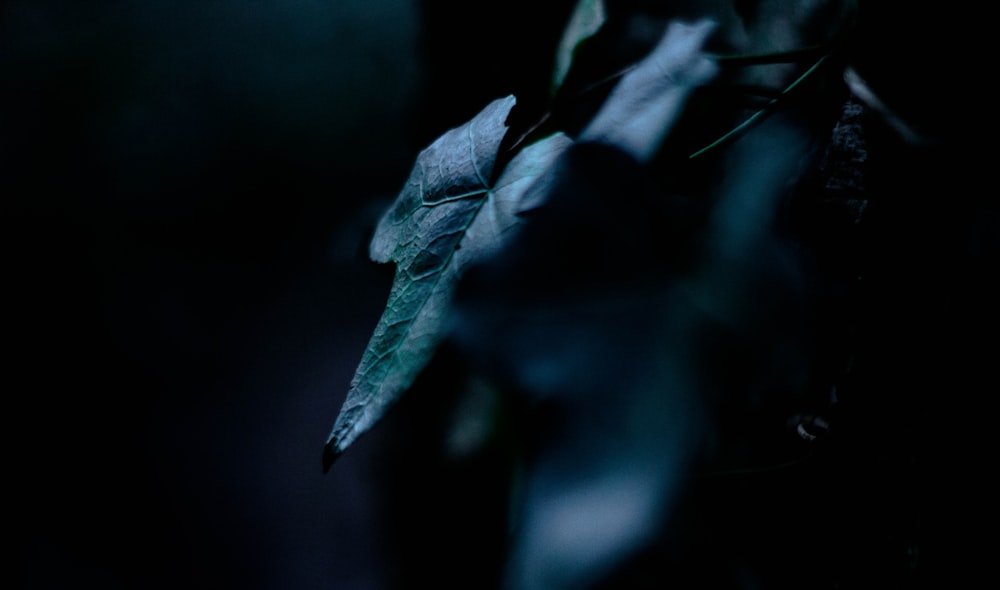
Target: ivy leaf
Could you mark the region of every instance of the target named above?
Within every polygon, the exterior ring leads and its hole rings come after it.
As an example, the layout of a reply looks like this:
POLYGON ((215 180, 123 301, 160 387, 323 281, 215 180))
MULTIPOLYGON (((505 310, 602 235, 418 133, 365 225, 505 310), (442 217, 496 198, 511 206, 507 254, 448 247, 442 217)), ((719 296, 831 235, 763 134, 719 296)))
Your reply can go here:
POLYGON ((387 304, 353 378, 348 394, 325 446, 324 472, 353 441, 373 426, 417 378, 443 339, 450 300, 459 276, 467 266, 497 251, 518 221, 519 203, 533 183, 572 140, 557 133, 525 148, 513 158, 495 182, 491 182, 500 146, 506 130, 505 122, 516 101, 512 95, 492 102, 469 122, 444 134, 419 155, 409 178, 396 201, 380 220, 370 246, 371 258, 377 262, 395 262, 396 273, 387 304))

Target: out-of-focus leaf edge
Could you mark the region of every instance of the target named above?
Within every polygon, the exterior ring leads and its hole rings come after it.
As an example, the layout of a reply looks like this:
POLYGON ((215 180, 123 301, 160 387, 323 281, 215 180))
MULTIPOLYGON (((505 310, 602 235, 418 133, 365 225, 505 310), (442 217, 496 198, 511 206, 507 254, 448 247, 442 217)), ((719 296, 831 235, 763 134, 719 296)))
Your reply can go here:
POLYGON ((607 18, 603 0, 579 0, 568 20, 558 47, 555 62, 550 91, 553 96, 557 93, 563 82, 568 74, 576 55, 579 46, 594 35, 604 24, 607 18))

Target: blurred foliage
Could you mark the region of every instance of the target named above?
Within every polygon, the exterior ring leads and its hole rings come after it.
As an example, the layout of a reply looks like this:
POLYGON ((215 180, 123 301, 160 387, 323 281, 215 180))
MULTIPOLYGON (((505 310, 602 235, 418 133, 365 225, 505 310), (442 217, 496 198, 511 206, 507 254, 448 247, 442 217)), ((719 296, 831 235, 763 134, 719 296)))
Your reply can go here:
MULTIPOLYGON (((425 513, 413 535, 442 526, 456 537, 431 552, 406 548, 405 586, 502 587, 521 590, 577 588, 930 588, 965 571, 954 567, 946 513, 962 492, 937 494, 925 488, 935 477, 959 477, 953 450, 966 450, 956 424, 984 372, 985 353, 957 327, 973 321, 982 335, 994 327, 992 295, 982 271, 996 261, 996 204, 977 199, 974 180, 980 169, 959 155, 950 123, 973 115, 954 99, 932 102, 942 92, 893 67, 894 58, 959 59, 958 46, 906 47, 935 31, 932 14, 890 2, 608 1, 599 28, 568 19, 572 66, 556 72, 556 95, 531 94, 509 114, 498 166, 556 131, 576 140, 545 172, 510 241, 460 276, 441 347, 415 380, 397 415, 400 461, 387 467, 390 478, 442 479, 393 503, 401 521, 425 513), (684 44, 662 33, 673 23, 707 19, 716 24, 703 49, 719 69, 709 82, 697 80, 677 116, 640 129, 628 124, 667 95, 634 90, 662 43, 684 44), (648 160, 629 148, 636 139, 655 148, 648 160), (467 556, 469 567, 434 556, 467 556)), ((655 64, 673 89, 685 86, 683 71, 655 64)))

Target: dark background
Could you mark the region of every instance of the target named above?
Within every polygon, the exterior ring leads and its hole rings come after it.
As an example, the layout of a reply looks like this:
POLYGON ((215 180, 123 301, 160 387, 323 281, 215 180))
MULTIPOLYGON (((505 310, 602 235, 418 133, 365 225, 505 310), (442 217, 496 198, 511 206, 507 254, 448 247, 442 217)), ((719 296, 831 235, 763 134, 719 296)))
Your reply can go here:
MULTIPOLYGON (((406 455, 390 440, 392 424, 368 433, 324 477, 320 468, 321 449, 387 294, 392 271, 366 262, 369 226, 403 183, 416 153, 440 133, 467 120, 490 100, 512 92, 528 101, 548 84, 554 46, 571 2, 506 2, 487 14, 474 3, 451 1, 176 0, 116 1, 7 0, 0 5, 0 163, 8 349, 6 448, 14 466, 8 508, 16 578, 24 588, 120 588, 367 589, 388 587, 410 542, 419 557, 421 537, 438 523, 429 512, 398 523, 383 507, 399 496, 434 497, 435 489, 415 471, 386 481, 383 466, 406 455)), ((996 243, 996 208, 979 182, 974 150, 960 141, 944 150, 900 159, 883 179, 882 226, 877 224, 876 307, 867 309, 874 325, 871 388, 892 391, 891 401, 918 399, 921 421, 922 491, 929 505, 925 552, 950 552, 952 533, 980 516, 966 501, 978 482, 982 429, 981 403, 988 392, 993 331, 981 313, 995 306, 986 281, 994 259, 979 247, 965 259, 966 243, 996 243)), ((939 13, 883 2, 867 23, 868 72, 903 112, 950 136, 975 127, 980 112, 965 108, 976 92, 967 73, 973 53, 954 47, 972 17, 958 3, 939 13)))
POLYGON ((447 128, 465 121, 489 100, 546 79, 565 1, 523 20, 514 2, 490 20, 462 2, 199 0, 102 1, 10 0, 0 5, 0 161, 5 251, 8 428, 14 498, 8 506, 16 576, 23 588, 380 588, 391 574, 378 506, 378 431, 350 451, 327 476, 321 473, 322 447, 386 296, 392 271, 366 261, 367 230, 384 204, 399 191, 418 150, 447 128), (530 64, 512 59, 504 43, 516 26, 524 48, 541 52, 530 64))

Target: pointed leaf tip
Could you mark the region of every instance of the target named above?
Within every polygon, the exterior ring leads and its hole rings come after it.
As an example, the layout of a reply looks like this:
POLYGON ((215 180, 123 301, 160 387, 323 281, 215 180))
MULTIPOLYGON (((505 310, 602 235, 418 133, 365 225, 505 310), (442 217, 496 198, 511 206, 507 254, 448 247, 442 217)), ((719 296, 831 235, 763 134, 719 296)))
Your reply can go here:
POLYGON ((400 396, 410 388, 433 355, 445 335, 451 295, 464 268, 498 250, 519 219, 517 214, 534 183, 573 140, 562 134, 552 135, 522 149, 505 167, 494 183, 490 181, 514 97, 496 100, 466 125, 448 132, 420 154, 410 178, 394 205, 383 215, 372 244, 376 258, 396 263, 396 274, 385 309, 360 362, 323 454, 325 470, 359 437, 379 421, 400 396))

